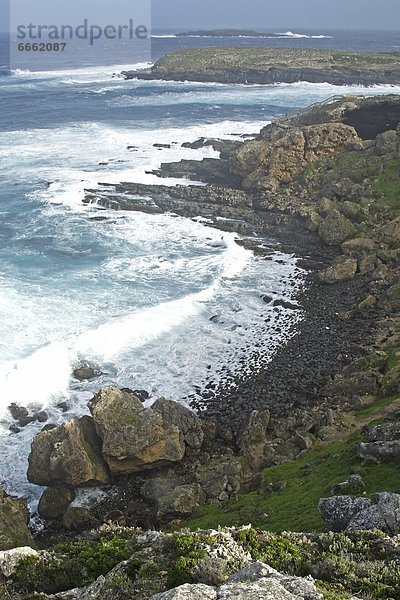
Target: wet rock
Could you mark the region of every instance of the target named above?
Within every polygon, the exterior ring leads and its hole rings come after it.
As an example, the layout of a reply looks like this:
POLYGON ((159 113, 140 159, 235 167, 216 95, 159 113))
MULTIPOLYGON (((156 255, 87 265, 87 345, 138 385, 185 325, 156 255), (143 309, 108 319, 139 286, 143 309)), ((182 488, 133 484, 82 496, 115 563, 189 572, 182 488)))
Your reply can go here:
POLYGON ((4 491, 0 489, 0 550, 7 550, 17 547, 28 546, 35 548, 36 546, 28 526, 30 515, 26 503, 19 499, 12 498, 6 495, 4 491))
POLYGON ((343 256, 339 256, 333 261, 332 265, 324 270, 319 272, 318 276, 321 282, 328 284, 334 284, 339 282, 351 280, 355 277, 357 270, 357 260, 354 258, 343 256))
MULTIPOLYGON (((92 413, 98 434, 102 441, 102 453, 112 472, 126 474, 154 468, 182 460, 186 449, 184 434, 177 426, 165 421, 163 415, 157 410, 143 408, 142 402, 134 394, 124 392, 114 386, 103 390, 94 396, 88 405, 92 413)), ((165 403, 163 405, 167 414, 165 403)))
POLYGON ((85 416, 79 419, 73 419, 53 429, 40 432, 33 438, 29 459, 28 478, 30 482, 45 486, 88 486, 108 483, 109 478, 108 469, 101 455, 100 441, 97 435, 93 420, 89 417, 85 416))
POLYGON ((46 422, 48 418, 48 414, 44 411, 39 411, 30 416, 28 409, 25 407, 17 405, 16 403, 12 403, 8 408, 10 412, 12 417, 17 421, 20 427, 24 427, 29 424, 37 421, 40 422, 46 422))
POLYGON ((75 498, 76 497, 75 493, 71 488, 61 487, 57 487, 53 488, 47 488, 43 493, 40 499, 38 507, 38 511, 41 516, 48 519, 58 519, 65 513, 68 507, 75 498))
POLYGON ((95 379, 101 375, 101 371, 95 366, 85 362, 80 365, 73 370, 73 375, 75 379, 82 382, 82 381, 95 379))

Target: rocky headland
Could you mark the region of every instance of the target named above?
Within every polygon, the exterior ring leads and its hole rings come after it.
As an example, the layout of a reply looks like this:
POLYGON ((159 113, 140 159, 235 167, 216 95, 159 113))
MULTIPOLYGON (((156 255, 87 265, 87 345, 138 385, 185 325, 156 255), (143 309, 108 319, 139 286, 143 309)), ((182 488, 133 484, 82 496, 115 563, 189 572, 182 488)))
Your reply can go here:
MULTIPOLYGON (((400 453, 400 169, 400 96, 367 97, 346 96, 269 124, 255 138, 238 143, 200 139, 195 145, 213 144, 221 151, 221 158, 161 165, 159 176, 194 177, 208 183, 204 186, 150 186, 128 182, 86 191, 85 203, 116 209, 175 213, 189 218, 202 217, 217 228, 240 232, 242 243, 268 260, 271 246, 295 253, 310 272, 297 300, 303 317, 292 337, 275 355, 267 367, 262 363, 263 339, 259 340, 259 357, 251 357, 251 374, 236 373, 235 387, 221 385, 188 408, 170 399, 160 398, 150 407, 143 405, 146 392, 113 387, 99 390, 88 404, 90 414, 55 427, 47 424, 33 440, 28 473, 29 481, 45 487, 38 509, 46 527, 33 536, 27 524, 29 515, 22 501, 0 496, 0 566, 4 598, 100 599, 261 598, 303 599, 397 598, 399 594, 400 477, 397 470, 400 453), (103 493, 95 502, 87 502, 87 491, 101 489, 103 493)), ((76 376, 96 377, 96 369, 85 364, 76 376)))
POLYGON ((149 70, 127 71, 122 74, 126 79, 134 78, 151 80, 156 79, 179 81, 186 81, 254 84, 294 83, 300 81, 315 83, 327 82, 336 85, 357 85, 400 84, 400 53, 376 53, 324 50, 320 49, 248 48, 211 48, 178 50, 162 57, 149 70))

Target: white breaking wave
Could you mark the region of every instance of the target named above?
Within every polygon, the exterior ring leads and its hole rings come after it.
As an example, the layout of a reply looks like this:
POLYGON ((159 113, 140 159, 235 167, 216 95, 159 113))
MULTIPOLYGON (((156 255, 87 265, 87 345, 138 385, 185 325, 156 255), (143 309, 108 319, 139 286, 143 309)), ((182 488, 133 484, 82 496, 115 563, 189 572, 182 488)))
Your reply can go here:
POLYGON ((310 35, 298 33, 295 33, 291 31, 287 31, 285 32, 281 32, 276 34, 277 36, 281 36, 285 38, 302 39, 333 39, 333 36, 319 34, 321 35, 310 35))

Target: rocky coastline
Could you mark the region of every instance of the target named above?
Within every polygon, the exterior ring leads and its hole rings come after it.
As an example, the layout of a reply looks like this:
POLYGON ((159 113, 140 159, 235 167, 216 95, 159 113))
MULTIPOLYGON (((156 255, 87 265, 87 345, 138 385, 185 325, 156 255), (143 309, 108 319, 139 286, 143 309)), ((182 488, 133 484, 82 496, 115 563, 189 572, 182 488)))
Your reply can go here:
POLYGON ((329 83, 335 85, 360 85, 369 86, 382 84, 393 85, 400 84, 400 59, 398 53, 364 53, 308 49, 258 48, 211 48, 180 50, 168 54, 156 62, 150 69, 135 71, 126 71, 121 74, 126 79, 187 81, 202 82, 213 82, 231 84, 250 84, 269 85, 277 83, 293 83, 301 81, 313 83, 329 83))
MULTIPOLYGON (((271 246, 295 253, 310 272, 297 300, 304 315, 292 337, 276 353, 267 367, 262 363, 263 340, 259 339, 259 357, 252 357, 252 372, 237 375, 234 386, 217 388, 192 405, 195 413, 171 399, 159 398, 151 408, 143 408, 144 391, 113 388, 101 389, 89 403, 90 415, 55 426, 47 425, 33 441, 28 474, 30 481, 46 487, 38 509, 47 527, 32 539, 25 505, 4 495, 0 499, 0 561, 4 589, 10 597, 24 599, 36 591, 41 599, 176 598, 244 598, 251 597, 344 599, 361 590, 361 597, 392 598, 398 594, 398 560, 392 536, 400 534, 400 481, 396 474, 400 439, 399 394, 400 337, 398 315, 400 304, 400 202, 399 198, 400 96, 369 98, 351 96, 323 104, 267 126, 257 136, 238 145, 201 139, 198 144, 217 144, 223 158, 162 165, 158 175, 191 177, 208 182, 206 186, 150 186, 128 182, 86 191, 85 203, 114 209, 175 213, 189 218, 202 217, 215 227, 238 232, 244 245, 255 250, 268 262, 271 246), (108 493, 91 506, 81 501, 81 491, 101 486, 108 493), (155 533, 152 529, 200 526, 201 532, 155 533), (248 514, 256 528, 242 526, 248 514), (297 533, 283 534, 290 522, 297 533), (28 547, 33 551, 15 552, 14 546, 28 547), (59 573, 60 561, 66 561, 65 572, 59 573), (221 524, 236 528, 214 531, 221 524), (327 533, 309 533, 324 527, 327 533)), ((83 366, 80 375, 89 377, 90 365, 83 366)))

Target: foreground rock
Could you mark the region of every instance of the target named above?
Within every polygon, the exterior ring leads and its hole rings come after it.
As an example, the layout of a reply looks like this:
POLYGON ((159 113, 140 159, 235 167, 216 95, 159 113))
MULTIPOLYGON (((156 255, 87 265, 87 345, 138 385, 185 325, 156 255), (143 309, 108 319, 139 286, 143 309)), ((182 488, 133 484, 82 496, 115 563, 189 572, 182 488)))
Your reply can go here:
POLYGON ((167 592, 152 596, 150 600, 246 600, 250 599, 255 600, 323 600, 323 594, 318 590, 313 581, 298 577, 292 577, 283 575, 268 565, 261 562, 251 564, 235 574, 223 585, 217 588, 201 584, 185 584, 167 592))
POLYGON ((371 598, 378 598, 383 588, 387 597, 397 598, 399 589, 396 567, 400 552, 396 538, 391 538, 380 532, 355 532, 343 534, 274 534, 247 527, 200 530, 193 532, 185 530, 168 533, 113 527, 104 527, 76 540, 55 548, 53 552, 40 551, 15 567, 11 576, 7 575, 3 578, 10 596, 26 600, 33 597, 33 592, 40 592, 40 598, 52 600, 126 600, 198 599, 322 600, 326 591, 334 593, 339 590, 344 599, 356 592, 358 598, 360 589, 371 598))

